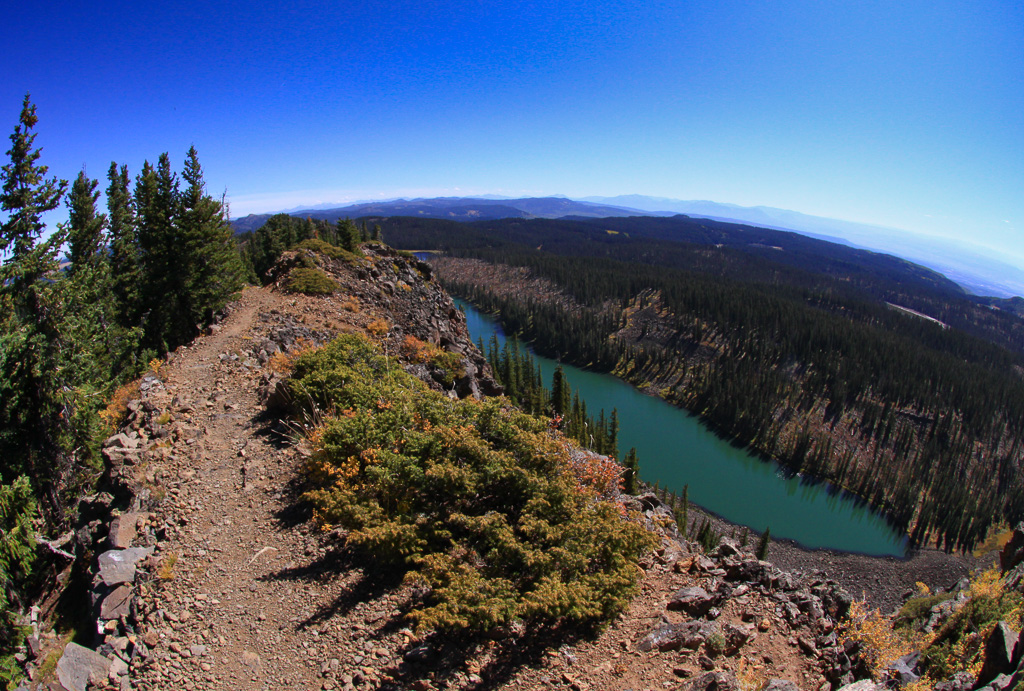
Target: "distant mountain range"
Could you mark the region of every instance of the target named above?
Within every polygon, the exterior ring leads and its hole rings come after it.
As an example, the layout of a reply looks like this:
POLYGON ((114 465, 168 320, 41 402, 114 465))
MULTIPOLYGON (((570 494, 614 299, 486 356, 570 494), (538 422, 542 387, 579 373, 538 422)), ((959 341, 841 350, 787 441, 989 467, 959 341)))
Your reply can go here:
MULTIPOLYGON (((482 198, 450 197, 406 200, 368 201, 342 206, 320 205, 316 207, 288 210, 289 215, 331 220, 377 216, 407 216, 465 221, 492 220, 503 218, 589 218, 639 216, 671 216, 677 214, 796 232, 815 238, 896 255, 942 273, 974 294, 1004 298, 1024 295, 1024 271, 986 254, 984 249, 965 243, 920 235, 890 228, 821 217, 770 207, 749 207, 706 201, 689 201, 640 195, 624 195, 612 197, 588 197, 575 200, 560 196, 516 199, 489 195, 482 198)), ((232 220, 237 233, 251 231, 260 227, 273 214, 259 214, 232 220)))

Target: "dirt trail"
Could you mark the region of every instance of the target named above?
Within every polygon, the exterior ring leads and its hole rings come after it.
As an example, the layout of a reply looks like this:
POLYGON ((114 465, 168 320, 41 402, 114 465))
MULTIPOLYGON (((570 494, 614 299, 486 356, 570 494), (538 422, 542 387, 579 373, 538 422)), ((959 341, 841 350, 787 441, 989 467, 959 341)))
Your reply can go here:
POLYGON ((149 657, 133 660, 130 688, 148 690, 239 689, 402 690, 568 688, 577 691, 674 688, 684 679, 714 669, 794 680, 801 689, 819 689, 825 681, 819 660, 800 649, 816 636, 820 645, 834 645, 832 625, 813 620, 792 627, 781 595, 762 596, 747 586, 721 606, 718 623, 747 631, 751 637, 738 654, 712 659, 693 649, 642 652, 635 645, 661 622, 682 622, 679 613, 665 611, 667 599, 681 587, 700 585, 710 593, 721 585, 721 570, 705 568, 670 541, 642 564, 641 595, 595 639, 542 641, 519 636, 450 641, 436 635, 416 636, 402 618, 411 593, 395 576, 373 569, 314 530, 293 491, 302 455, 274 429, 280 423, 266 416, 257 394, 266 369, 253 355, 268 338, 287 331, 292 342, 306 334, 363 330, 385 318, 397 329, 411 320, 393 313, 396 298, 371 294, 365 285, 349 279, 352 294, 313 298, 280 294, 269 289, 248 288, 216 330, 179 351, 158 373, 164 390, 150 397, 152 412, 169 431, 168 444, 138 471, 155 496, 164 495, 151 524, 161 526, 152 580, 139 586, 141 633, 149 657))
POLYGON ((302 524, 287 520, 290 501, 285 492, 298 464, 295 451, 279 444, 263 419, 257 393, 260 366, 237 355, 262 331, 258 315, 283 306, 287 299, 266 289, 248 289, 215 334, 201 337, 159 373, 169 394, 178 398, 171 412, 185 435, 179 435, 165 466, 151 471, 169 489, 164 508, 180 526, 162 549, 166 579, 151 597, 148 619, 161 640, 155 651, 156 663, 135 681, 139 688, 167 689, 244 688, 323 688, 321 665, 329 659, 323 630, 306 623, 319 608, 331 607, 345 574, 314 574, 304 569, 315 549, 302 524))

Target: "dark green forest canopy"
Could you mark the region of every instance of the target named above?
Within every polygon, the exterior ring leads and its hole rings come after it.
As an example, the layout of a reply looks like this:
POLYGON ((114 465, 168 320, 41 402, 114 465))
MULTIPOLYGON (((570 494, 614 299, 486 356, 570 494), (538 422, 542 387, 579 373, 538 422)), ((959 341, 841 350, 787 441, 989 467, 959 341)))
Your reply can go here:
POLYGON ((668 397, 699 413, 724 433, 796 468, 831 480, 871 500, 920 540, 937 537, 947 547, 972 545, 996 522, 1024 518, 1024 491, 1020 471, 1024 414, 1024 383, 1021 378, 1022 322, 1018 317, 981 306, 939 275, 899 260, 782 233, 717 223, 701 230, 694 219, 509 220, 462 224, 434 220, 393 218, 379 220, 389 241, 401 247, 444 250, 449 254, 529 269, 532 275, 548 279, 583 308, 569 311, 554 300, 512 296, 489 285, 448 277, 448 288, 499 314, 507 330, 532 341, 539 352, 643 382, 653 380, 669 385, 668 397), (675 337, 663 342, 615 337, 636 311, 653 300, 666 310, 675 337), (907 307, 944 321, 950 328, 893 309, 887 302, 907 307), (675 225, 687 240, 665 239, 675 225))

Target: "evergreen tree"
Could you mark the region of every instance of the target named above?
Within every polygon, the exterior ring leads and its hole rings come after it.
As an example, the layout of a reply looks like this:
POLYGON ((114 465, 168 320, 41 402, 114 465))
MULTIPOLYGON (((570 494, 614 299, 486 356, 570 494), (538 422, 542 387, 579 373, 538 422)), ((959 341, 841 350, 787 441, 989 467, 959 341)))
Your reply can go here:
POLYGON ((765 528, 765 530, 760 539, 757 549, 756 555, 759 560, 763 561, 767 559, 771 540, 770 531, 770 526, 765 528))
POLYGON ((62 280, 57 270, 56 254, 68 235, 61 226, 44 242, 38 242, 45 227, 40 215, 57 207, 68 183, 62 180, 45 179, 47 168, 38 164, 40 153, 35 143, 36 108, 26 96, 19 122, 10 138, 9 162, 1 170, 0 211, 8 215, 0 226, 0 252, 9 254, 0 270, 0 483, 10 483, 23 474, 31 478, 35 493, 44 500, 44 508, 51 519, 60 520, 63 508, 58 496, 63 482, 76 460, 77 441, 72 424, 76 416, 75 387, 62 360, 62 354, 71 350, 60 330, 64 307, 60 300, 62 280))
POLYGON ((113 161, 108 171, 107 205, 108 209, 109 252, 108 258, 112 292, 118 307, 119 322, 126 327, 135 325, 139 318, 139 287, 141 280, 138 237, 135 214, 129 185, 130 181, 127 166, 118 167, 113 161))
POLYGON ((551 401, 554 415, 567 416, 571 411, 570 400, 571 396, 571 392, 563 370, 560 364, 556 366, 553 374, 551 394, 551 401))
POLYGON ((688 484, 683 486, 682 500, 681 515, 680 520, 682 533, 684 538, 688 538, 688 512, 689 508, 688 493, 688 484))
POLYGON ((32 131, 37 123, 36 108, 30 101, 30 97, 26 93, 18 124, 10 138, 12 145, 8 152, 9 162, 0 169, 0 179, 3 183, 0 195, 0 211, 7 213, 9 218, 0 226, 0 256, 10 253, 10 259, 22 269, 34 269, 49 268, 35 261, 30 261, 28 255, 37 249, 36 243, 45 227, 40 214, 56 209, 67 187, 67 182, 56 178, 44 179, 48 170, 47 166, 36 165, 41 153, 39 149, 33 149, 36 134, 32 131))
POLYGON ((176 219, 176 229, 187 258, 185 284, 186 298, 181 308, 187 312, 182 316, 183 332, 174 334, 176 344, 194 336, 194 325, 211 322, 214 313, 223 308, 233 294, 241 289, 243 268, 223 204, 207 194, 196 150, 190 146, 182 176, 185 186, 181 194, 179 213, 176 219))
POLYGON ((138 238, 140 251, 141 283, 140 297, 146 346, 160 352, 168 350, 168 344, 174 340, 174 335, 188 330, 187 325, 182 325, 182 314, 188 311, 181 306, 186 299, 184 281, 187 271, 187 248, 182 246, 177 235, 174 222, 177 211, 179 194, 177 177, 171 170, 168 153, 162 153, 155 169, 147 160, 136 181, 135 204, 138 216, 138 238))
POLYGON ((45 227, 40 215, 57 207, 66 187, 66 181, 46 180, 47 167, 37 163, 41 152, 34 148, 36 111, 26 94, 18 124, 10 138, 9 162, 0 169, 0 211, 8 216, 0 226, 0 254, 8 254, 0 272, 0 460, 0 481, 8 483, 23 473, 34 479, 37 489, 49 493, 48 508, 57 512, 59 504, 50 481, 63 470, 65 456, 62 447, 67 426, 62 404, 59 359, 63 345, 58 327, 61 309, 48 276, 57 270, 56 254, 66 238, 62 228, 44 242, 37 242, 45 227))
POLYGON ((606 436, 607 454, 617 458, 619 453, 618 446, 619 423, 617 409, 613 408, 610 418, 607 435, 606 436))
POLYGON ((99 196, 97 189, 98 182, 89 178, 83 169, 79 174, 73 184, 66 203, 69 209, 68 234, 70 267, 69 272, 72 276, 87 268, 94 268, 104 261, 105 247, 104 230, 108 221, 105 215, 97 215, 96 206, 99 196))
POLYGON ((337 231, 339 246, 344 249, 350 252, 359 252, 359 244, 361 240, 361 234, 355 223, 351 220, 347 218, 337 220, 337 231))

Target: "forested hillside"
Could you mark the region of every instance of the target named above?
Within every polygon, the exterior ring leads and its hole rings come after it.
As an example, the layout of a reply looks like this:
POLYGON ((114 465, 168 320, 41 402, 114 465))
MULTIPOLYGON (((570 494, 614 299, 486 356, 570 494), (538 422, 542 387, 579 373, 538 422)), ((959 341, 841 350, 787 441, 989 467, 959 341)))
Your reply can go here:
MULTIPOLYGON (((68 190, 67 181, 49 177, 35 141, 36 109, 26 95, 0 178, 0 493, 0 681, 11 671, 9 655, 23 634, 12 613, 40 582, 32 577, 37 560, 36 542, 63 533, 69 526, 77 500, 90 492, 105 470, 99 444, 121 422, 117 406, 105 407, 120 386, 138 375, 150 359, 192 339, 241 285, 241 262, 222 204, 207 195, 196 150, 189 149, 181 176, 172 171, 169 156, 161 153, 155 166, 147 162, 132 184, 126 165, 109 164, 106 214, 97 209, 99 183, 81 172, 68 190), (41 216, 65 203, 69 211, 69 222, 47 230, 41 216), (68 262, 63 270, 58 259, 66 247, 68 262)), ((48 542, 51 556, 67 553, 48 542)))
POLYGON ((800 237, 785 249, 788 234, 743 230, 722 234, 714 227, 707 229, 709 244, 665 239, 667 224, 680 219, 652 219, 655 231, 633 218, 582 222, 516 221, 458 225, 419 219, 381 220, 386 238, 400 246, 446 250, 450 255, 479 261, 437 261, 435 265, 451 290, 500 315, 507 328, 534 342, 540 352, 622 376, 696 412, 726 434, 799 470, 832 480, 881 507, 919 542, 935 541, 946 548, 967 548, 979 541, 994 522, 1019 520, 1024 514, 1024 493, 1019 470, 1024 412, 1024 384, 1021 380, 1021 321, 1013 315, 978 306, 939 275, 892 258, 826 245, 819 257, 815 242, 800 237), (895 310, 887 303, 919 311, 944 324, 895 310), (754 235, 751 244, 740 241, 742 234, 754 235))

